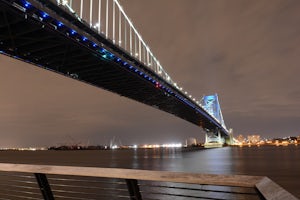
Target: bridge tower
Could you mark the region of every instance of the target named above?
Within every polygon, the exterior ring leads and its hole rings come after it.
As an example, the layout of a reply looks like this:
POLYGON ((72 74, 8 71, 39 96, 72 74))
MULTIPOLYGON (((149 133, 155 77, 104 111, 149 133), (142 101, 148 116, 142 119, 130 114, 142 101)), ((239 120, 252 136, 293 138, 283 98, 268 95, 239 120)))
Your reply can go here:
POLYGON ((205 136, 205 140, 204 147, 207 148, 223 147, 223 146, 225 142, 225 138, 222 137, 220 131, 217 129, 213 130, 207 130, 205 136))
POLYGON ((229 145, 233 145, 236 143, 234 141, 233 130, 234 129, 230 128, 228 133, 229 135, 227 136, 230 136, 225 139, 225 143, 229 145))
MULTIPOLYGON (((221 110, 217 94, 213 94, 213 95, 204 96, 201 101, 202 107, 213 117, 224 127, 226 128, 221 110)), ((222 137, 220 130, 217 128, 213 130, 210 130, 206 129, 205 144, 203 145, 207 148, 216 147, 222 147, 224 144, 226 138, 226 143, 230 143, 230 138, 231 137, 227 138, 222 137)))

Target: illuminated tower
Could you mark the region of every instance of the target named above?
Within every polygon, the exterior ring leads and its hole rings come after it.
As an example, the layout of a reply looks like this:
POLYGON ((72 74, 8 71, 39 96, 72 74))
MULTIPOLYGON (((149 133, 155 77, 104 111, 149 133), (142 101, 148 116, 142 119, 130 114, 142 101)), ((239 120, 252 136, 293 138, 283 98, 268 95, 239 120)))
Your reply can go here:
POLYGON ((222 126, 226 128, 223 118, 217 94, 215 94, 213 95, 203 96, 202 100, 201 101, 202 106, 209 114, 217 119, 222 126))
MULTIPOLYGON (((217 94, 215 94, 213 95, 203 96, 202 101, 201 99, 201 104, 203 108, 204 109, 221 124, 221 126, 225 128, 226 129, 223 118, 217 94)), ((225 142, 225 138, 222 137, 220 132, 221 131, 217 129, 215 130, 211 130, 207 131, 205 139, 205 144, 203 145, 207 148, 216 147, 222 147, 225 142)), ((229 136, 227 143, 232 145, 232 141, 229 136)))

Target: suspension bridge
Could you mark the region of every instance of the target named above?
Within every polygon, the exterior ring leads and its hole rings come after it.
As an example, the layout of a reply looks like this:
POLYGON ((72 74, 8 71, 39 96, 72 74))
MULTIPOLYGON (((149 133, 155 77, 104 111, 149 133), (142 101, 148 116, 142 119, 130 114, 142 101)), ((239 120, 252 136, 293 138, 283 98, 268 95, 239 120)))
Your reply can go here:
POLYGON ((118 0, 25 0, 0 0, 0 53, 31 64, 115 93, 167 112, 203 128, 206 132, 206 144, 213 143, 222 144, 226 142, 229 143, 230 134, 225 125, 217 95, 204 96, 200 101, 194 98, 174 81, 162 66, 124 11, 118 0))

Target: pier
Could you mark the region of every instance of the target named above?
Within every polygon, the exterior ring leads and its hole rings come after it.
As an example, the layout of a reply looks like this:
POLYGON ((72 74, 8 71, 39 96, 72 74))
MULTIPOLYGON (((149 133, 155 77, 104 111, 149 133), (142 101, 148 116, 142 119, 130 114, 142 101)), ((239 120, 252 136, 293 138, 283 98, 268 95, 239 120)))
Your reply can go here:
POLYGON ((12 199, 16 200, 21 199, 42 199, 46 200, 59 199, 83 199, 87 200, 100 199, 129 199, 133 200, 152 199, 226 199, 230 200, 235 199, 249 199, 280 200, 284 199, 293 200, 297 200, 297 198, 268 178, 260 176, 230 175, 217 175, 176 172, 110 168, 81 167, 40 165, 16 164, 0 163, 0 199, 12 199))

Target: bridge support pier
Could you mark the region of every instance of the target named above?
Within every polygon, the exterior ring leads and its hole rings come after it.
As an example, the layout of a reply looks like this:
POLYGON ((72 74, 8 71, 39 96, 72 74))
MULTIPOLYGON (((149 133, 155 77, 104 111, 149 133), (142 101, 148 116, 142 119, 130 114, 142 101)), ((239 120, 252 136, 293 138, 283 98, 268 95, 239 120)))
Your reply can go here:
POLYGON ((220 130, 216 129, 217 130, 210 130, 206 131, 205 137, 205 141, 204 146, 206 148, 210 148, 223 147, 223 146, 225 142, 225 138, 222 137, 221 134, 220 130))

